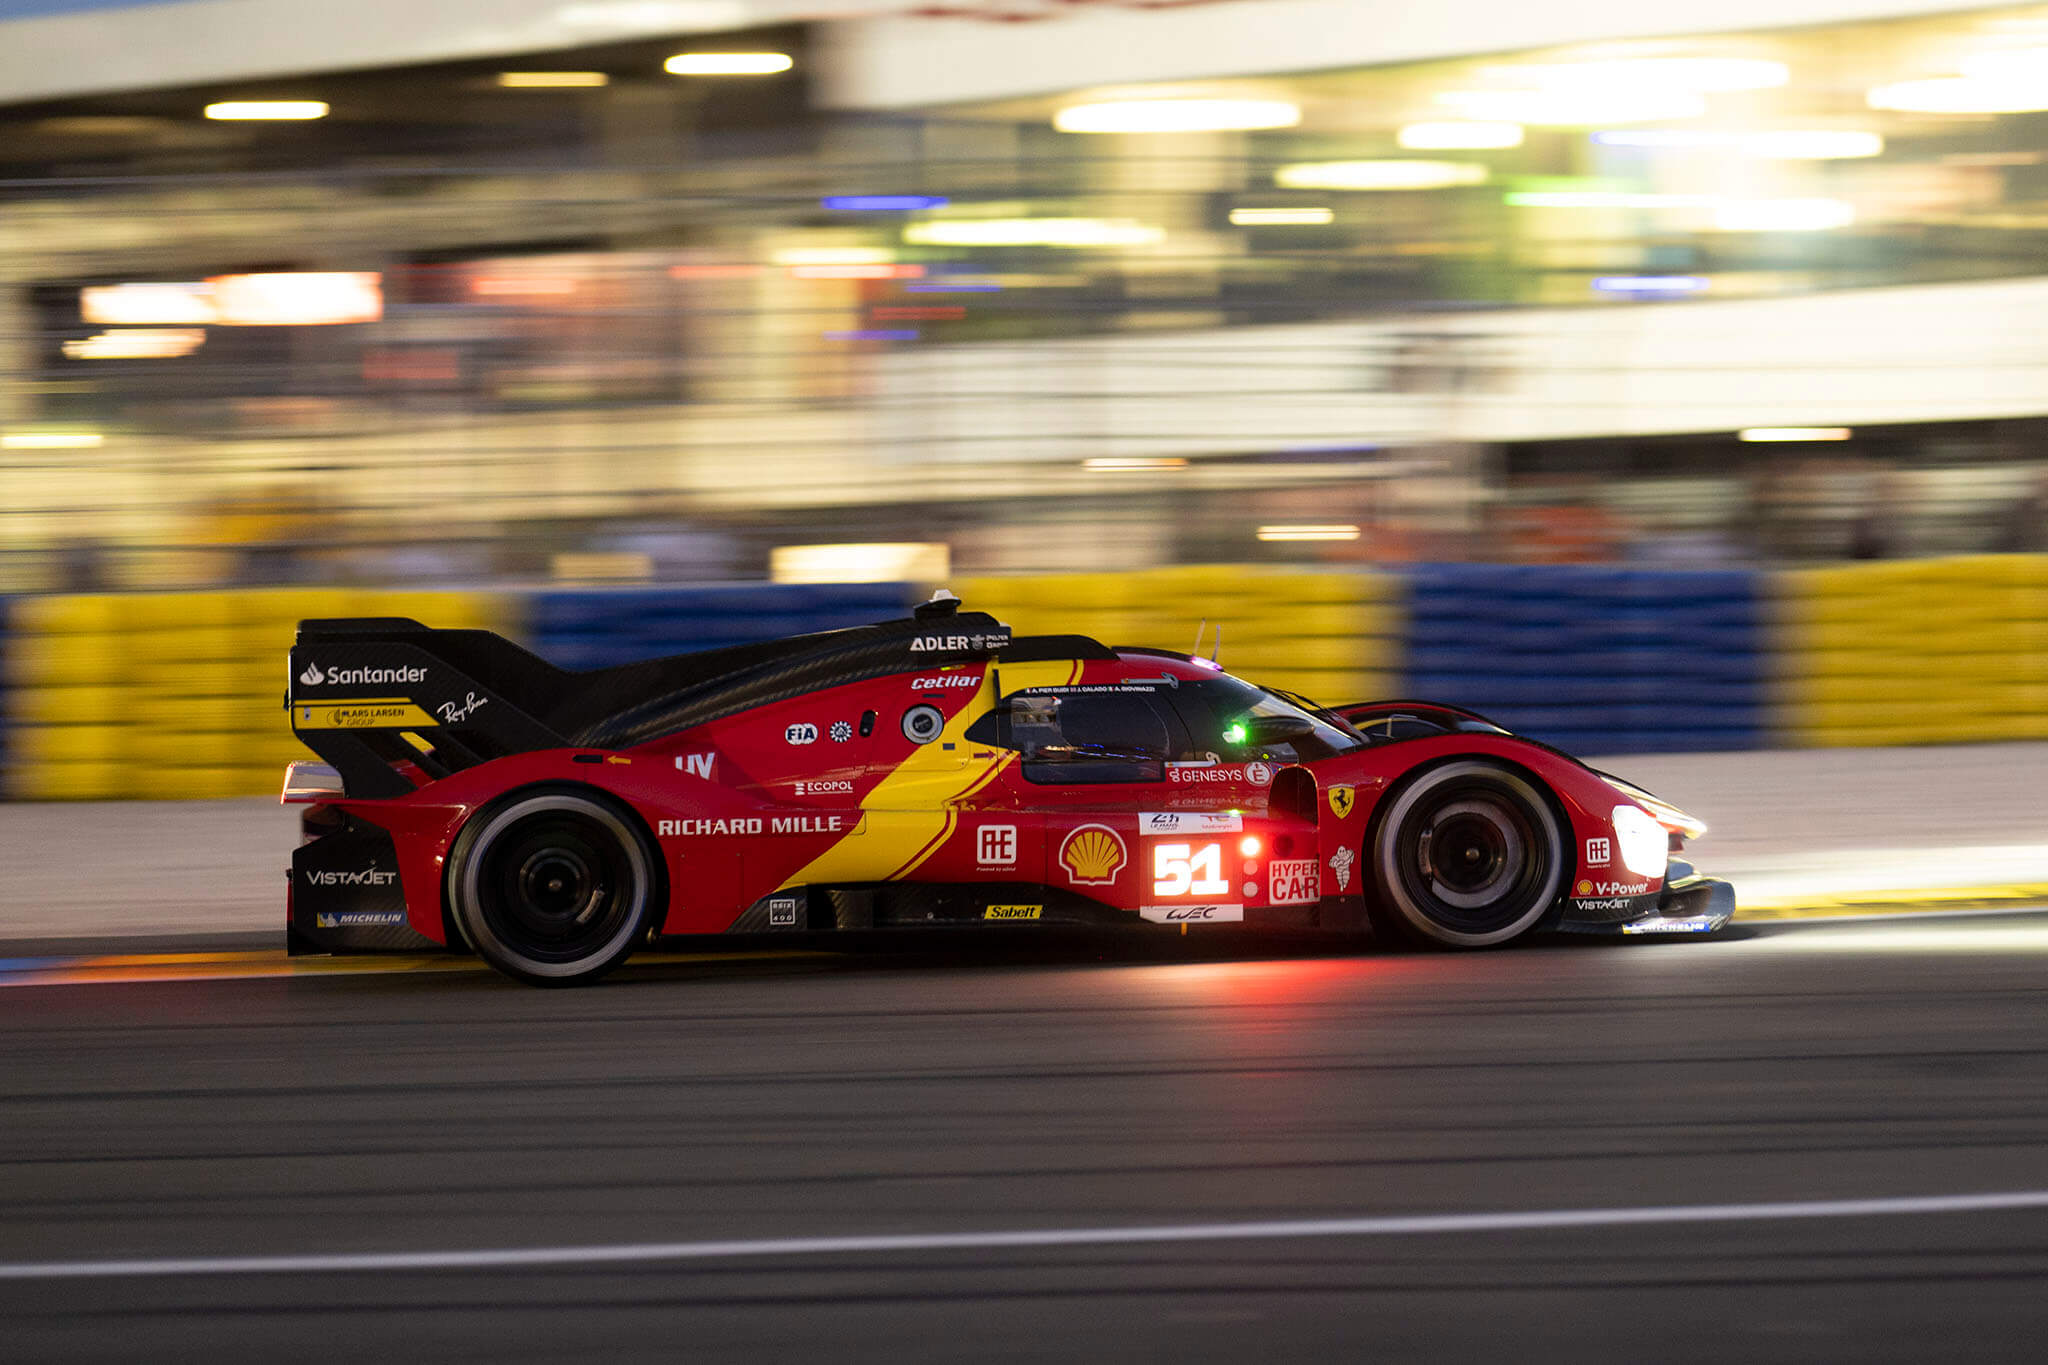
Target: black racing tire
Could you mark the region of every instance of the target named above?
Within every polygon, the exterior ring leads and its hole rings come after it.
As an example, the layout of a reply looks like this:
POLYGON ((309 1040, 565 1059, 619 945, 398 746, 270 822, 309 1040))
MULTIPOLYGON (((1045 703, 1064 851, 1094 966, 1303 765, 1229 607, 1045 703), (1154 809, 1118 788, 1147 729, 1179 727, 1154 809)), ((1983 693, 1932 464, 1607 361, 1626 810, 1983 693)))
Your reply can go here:
POLYGON ((662 861, 642 822, 625 807, 593 789, 563 786, 531 788, 509 794, 471 817, 456 838, 449 856, 447 890, 453 916, 465 939, 491 966, 529 984, 552 986, 588 984, 618 965, 649 938, 661 905, 662 861))
POLYGON ((1533 931, 1559 902, 1569 870, 1562 820, 1540 787, 1520 771, 1477 759, 1455 761, 1424 770, 1395 790, 1377 818, 1366 851, 1378 893, 1368 910, 1376 935, 1391 943, 1455 949, 1477 949, 1505 945, 1533 931))

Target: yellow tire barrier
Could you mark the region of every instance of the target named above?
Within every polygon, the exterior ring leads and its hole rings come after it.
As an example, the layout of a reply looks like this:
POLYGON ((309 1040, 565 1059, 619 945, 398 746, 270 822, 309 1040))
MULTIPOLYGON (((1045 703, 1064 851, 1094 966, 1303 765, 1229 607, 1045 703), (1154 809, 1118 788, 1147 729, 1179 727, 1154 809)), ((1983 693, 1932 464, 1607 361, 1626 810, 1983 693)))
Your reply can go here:
POLYGON ((1777 687, 1787 741, 1804 747, 1945 743, 2048 737, 2048 555, 1982 555, 1832 566, 1777 575, 1777 687))
POLYGON ((320 588, 28 597, 12 604, 1 712, 9 721, 5 794, 17 799, 204 798, 267 794, 277 789, 282 763, 309 755, 293 738, 283 709, 285 660, 298 620, 326 616, 409 616, 439 627, 513 628, 513 599, 486 593, 359 591, 320 588))

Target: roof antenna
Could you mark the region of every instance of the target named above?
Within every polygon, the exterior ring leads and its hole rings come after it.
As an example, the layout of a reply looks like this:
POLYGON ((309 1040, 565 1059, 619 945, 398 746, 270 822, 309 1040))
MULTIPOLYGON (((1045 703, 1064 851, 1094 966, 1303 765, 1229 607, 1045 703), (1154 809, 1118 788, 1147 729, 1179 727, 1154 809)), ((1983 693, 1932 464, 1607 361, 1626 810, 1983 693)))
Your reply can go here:
POLYGON ((1207 621, 1204 617, 1198 629, 1197 637, 1191 652, 1191 657, 1200 657, 1201 653, 1202 642, 1207 629, 1207 621))
POLYGON ((1210 660, 1220 668, 1220 661, 1222 630, 1222 625, 1219 620, 1216 630, 1210 660))
POLYGON ((913 614, 917 620, 924 621, 947 618, 957 614, 961 606, 961 600, 948 589, 941 587, 934 592, 931 598, 915 607, 913 614))

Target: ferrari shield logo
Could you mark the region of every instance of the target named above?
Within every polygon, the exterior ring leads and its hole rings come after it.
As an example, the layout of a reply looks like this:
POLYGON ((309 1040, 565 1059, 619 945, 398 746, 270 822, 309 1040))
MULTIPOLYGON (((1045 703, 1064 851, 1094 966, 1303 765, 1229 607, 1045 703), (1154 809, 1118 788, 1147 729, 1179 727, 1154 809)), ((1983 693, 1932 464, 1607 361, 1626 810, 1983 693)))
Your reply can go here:
POLYGON ((1340 821, 1347 817, 1355 805, 1355 791, 1352 785, 1338 785, 1330 788, 1328 792, 1328 803, 1335 817, 1340 821))

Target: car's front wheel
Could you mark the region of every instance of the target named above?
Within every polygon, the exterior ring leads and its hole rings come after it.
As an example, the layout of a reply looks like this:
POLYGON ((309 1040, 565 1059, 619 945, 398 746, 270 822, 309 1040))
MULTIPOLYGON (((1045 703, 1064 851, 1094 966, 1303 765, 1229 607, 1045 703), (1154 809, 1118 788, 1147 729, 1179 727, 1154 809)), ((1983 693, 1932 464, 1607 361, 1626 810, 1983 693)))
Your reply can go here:
POLYGON ((1378 895, 1371 912, 1375 930, 1384 937, 1450 948, 1479 948, 1504 944, 1532 930, 1558 901, 1568 872, 1561 821, 1540 789, 1516 771, 1483 760, 1462 760, 1426 770, 1396 790, 1376 824, 1370 853, 1378 895))
POLYGON ((534 984, 563 985, 590 982, 619 964, 648 937, 657 913, 660 860, 638 819, 599 793, 571 788, 540 788, 513 795, 472 817, 451 848, 448 886, 452 911, 465 937, 487 961, 504 972, 534 984))

